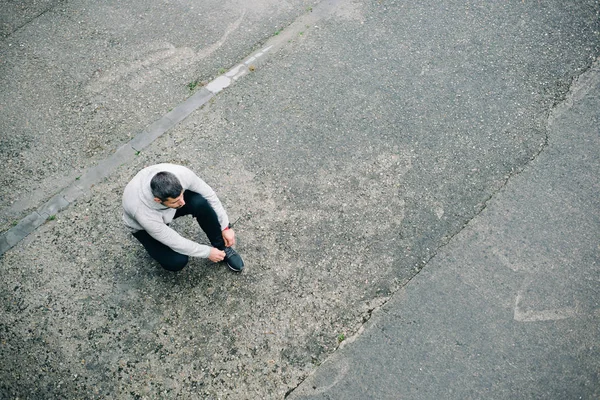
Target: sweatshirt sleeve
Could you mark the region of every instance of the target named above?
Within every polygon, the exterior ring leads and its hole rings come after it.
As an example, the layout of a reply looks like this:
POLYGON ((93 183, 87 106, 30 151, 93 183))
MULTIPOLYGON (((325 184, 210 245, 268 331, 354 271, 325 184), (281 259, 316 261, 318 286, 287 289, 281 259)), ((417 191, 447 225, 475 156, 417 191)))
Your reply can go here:
POLYGON ((189 169, 183 167, 186 171, 187 189, 200 194, 207 200, 216 213, 220 224, 221 230, 225 229, 229 224, 228 216, 221 202, 212 188, 205 182, 189 169))
POLYGON ((200 244, 182 237, 174 230, 165 224, 162 220, 148 219, 144 219, 138 222, 149 235, 178 253, 194 257, 208 258, 211 248, 210 246, 200 244))

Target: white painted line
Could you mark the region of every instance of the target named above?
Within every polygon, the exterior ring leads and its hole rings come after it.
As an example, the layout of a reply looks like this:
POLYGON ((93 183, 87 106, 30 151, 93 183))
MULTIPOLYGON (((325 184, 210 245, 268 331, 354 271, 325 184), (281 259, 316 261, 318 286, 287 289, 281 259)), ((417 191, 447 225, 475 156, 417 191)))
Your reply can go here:
POLYGON ((239 73, 240 68, 244 67, 243 63, 233 68, 228 71, 225 75, 225 76, 230 77, 232 77, 239 73))
POLYGON ((238 81, 236 80, 242 77, 248 73, 248 71, 249 70, 245 69, 240 72, 240 73, 233 77, 233 80, 236 81, 238 81))
POLYGON ((215 94, 218 93, 231 84, 231 79, 223 75, 218 77, 209 83, 206 87, 206 89, 215 94))

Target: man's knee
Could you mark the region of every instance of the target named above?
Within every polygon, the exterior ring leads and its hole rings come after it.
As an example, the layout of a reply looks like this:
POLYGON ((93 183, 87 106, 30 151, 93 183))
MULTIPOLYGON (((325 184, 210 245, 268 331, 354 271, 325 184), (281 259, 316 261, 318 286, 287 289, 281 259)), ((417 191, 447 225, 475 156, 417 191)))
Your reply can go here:
POLYGON ((162 261, 161 266, 165 269, 174 272, 180 271, 187 265, 189 258, 188 256, 180 254, 170 256, 169 260, 162 261))
POLYGON ((196 215, 203 212, 208 209, 211 209, 211 207, 207 200, 201 195, 194 192, 190 192, 185 200, 187 205, 188 205, 192 212, 192 214, 196 215))

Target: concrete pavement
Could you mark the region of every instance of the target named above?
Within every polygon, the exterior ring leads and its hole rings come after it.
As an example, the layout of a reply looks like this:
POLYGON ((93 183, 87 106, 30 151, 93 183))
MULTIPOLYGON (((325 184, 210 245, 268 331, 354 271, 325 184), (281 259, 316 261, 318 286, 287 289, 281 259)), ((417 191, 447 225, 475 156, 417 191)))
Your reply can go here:
MULTIPOLYGON (((326 363, 338 346, 357 335, 382 304, 391 304, 437 268, 435 260, 471 227, 520 174, 549 149, 552 107, 565 101, 573 80, 587 70, 599 53, 597 2, 522 2, 485 4, 453 1, 408 3, 327 1, 313 6, 292 29, 275 33, 286 40, 258 66, 180 121, 122 164, 2 256, 0 369, 2 397, 57 398, 281 398, 302 393, 297 387, 314 371, 327 379, 326 363), (120 198, 124 185, 142 166, 165 161, 183 164, 198 172, 219 194, 238 233, 238 249, 247 261, 245 273, 234 275, 224 267, 197 259, 176 275, 161 270, 120 224, 120 198)), ((73 2, 63 12, 45 13, 44 19, 25 26, 58 28, 68 15, 86 15, 95 22, 98 42, 107 43, 105 60, 117 60, 113 70, 140 93, 138 69, 131 70, 109 49, 123 50, 110 33, 113 19, 126 23, 113 6, 90 13, 82 2, 73 2)), ((531 285, 511 285, 510 314, 525 323, 540 316, 573 314, 569 304, 538 304, 531 285)), ((36 29, 21 31, 36 49, 64 44, 65 35, 72 39, 68 59, 77 45, 85 47, 89 27, 72 24, 60 36, 38 35, 36 29)), ((149 118, 130 97, 117 96, 142 126, 150 126, 170 111, 160 112, 162 96, 142 98, 157 118, 149 118)), ((149 76, 161 76, 164 62, 177 70, 198 58, 169 58, 179 52, 158 50, 157 63, 141 63, 149 76)), ((175 36, 195 24, 184 25, 174 12, 163 29, 143 31, 151 43, 164 33, 175 36)), ((206 241, 191 219, 180 219, 173 226, 185 237, 206 241)), ((91 126, 70 118, 58 120, 71 132, 85 132, 101 120, 90 119, 91 126)), ((57 131, 32 128, 23 122, 35 139, 58 140, 57 131)), ((36 105, 34 90, 28 86, 16 104, 36 105)), ((163 8, 157 6, 140 15, 160 23, 163 8)), ((120 39, 135 40, 137 29, 119 31, 120 39)), ((238 47, 245 51, 231 65, 242 63, 255 45, 238 47)), ((470 356, 477 340, 458 341, 470 356)), ((411 302, 415 318, 432 315, 411 302)), ((370 371, 360 382, 368 386, 378 371, 370 371)), ((128 94, 116 84, 102 92, 128 94)), ((541 386, 532 385, 533 396, 546 394, 541 386)), ((76 76, 81 69, 67 64, 64 69, 76 76)), ((24 61, 13 48, 8 60, 24 61)), ((238 20, 227 14, 221 28, 238 20)), ((161 86, 148 85, 149 93, 161 93, 161 86)), ((478 269, 463 279, 480 280, 478 269)), ((449 303, 447 309, 458 315, 462 309, 449 303)), ((328 385, 313 385, 326 397, 328 385)), ((119 131, 133 135, 142 130, 124 128, 119 131)), ((388 355, 398 346, 381 347, 388 355)), ((429 291, 445 289, 443 281, 429 291)), ((453 329, 464 331, 457 318, 453 329)), ((490 319, 480 318, 483 331, 490 319)), ((223 55, 215 48, 213 62, 223 55)), ((576 336, 583 347, 590 341, 576 336)), ((133 10, 147 5, 132 2, 133 10)), ((102 116, 113 116, 114 106, 102 116)), ((395 392, 412 390, 408 384, 395 392)))
POLYGON ((38 208, 98 164, 110 157, 118 149, 192 95, 199 89, 261 47, 266 40, 307 12, 313 2, 297 0, 283 2, 260 0, 249 3, 237 0, 223 1, 205 1, 187 0, 163 3, 142 1, 30 0, 17 2, 2 1, 0 5, 0 104, 3 116, 0 120, 0 159, 5 167, 0 184, 11 189, 0 191, 0 231, 4 232, 18 221, 36 211, 43 214, 38 208))

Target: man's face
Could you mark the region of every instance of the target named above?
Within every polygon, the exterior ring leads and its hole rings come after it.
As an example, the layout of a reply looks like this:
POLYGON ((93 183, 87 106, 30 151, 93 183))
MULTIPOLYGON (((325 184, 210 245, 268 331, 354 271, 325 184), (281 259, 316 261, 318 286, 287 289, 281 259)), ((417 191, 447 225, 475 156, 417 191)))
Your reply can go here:
POLYGON ((160 203, 165 206, 171 208, 178 209, 184 206, 185 202, 183 196, 183 190, 180 195, 176 198, 172 198, 170 197, 166 199, 168 200, 162 201, 156 197, 154 199, 155 201, 160 203))

